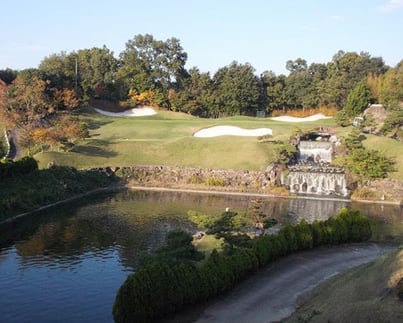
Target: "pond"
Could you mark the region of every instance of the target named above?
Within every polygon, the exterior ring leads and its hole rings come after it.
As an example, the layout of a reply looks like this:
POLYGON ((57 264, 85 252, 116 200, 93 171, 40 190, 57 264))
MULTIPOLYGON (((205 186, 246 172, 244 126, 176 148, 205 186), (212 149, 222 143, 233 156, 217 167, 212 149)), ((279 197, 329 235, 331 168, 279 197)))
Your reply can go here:
MULTIPOLYGON (((166 232, 176 228, 182 228, 194 232, 198 230, 188 219, 188 211, 194 211, 209 214, 221 214, 227 207, 241 214, 247 211, 251 198, 247 197, 207 194, 137 191, 118 191, 91 197, 43 211, 0 226, 0 322, 113 322, 111 309, 118 288, 130 273, 135 270, 139 253, 145 250, 150 250, 163 243, 166 232)), ((264 212, 282 223, 289 221, 296 223, 303 219, 311 222, 316 219, 323 220, 338 213, 339 209, 346 206, 360 209, 371 219, 374 241, 398 243, 403 242, 403 211, 401 206, 350 203, 345 201, 328 200, 266 198, 264 212)))

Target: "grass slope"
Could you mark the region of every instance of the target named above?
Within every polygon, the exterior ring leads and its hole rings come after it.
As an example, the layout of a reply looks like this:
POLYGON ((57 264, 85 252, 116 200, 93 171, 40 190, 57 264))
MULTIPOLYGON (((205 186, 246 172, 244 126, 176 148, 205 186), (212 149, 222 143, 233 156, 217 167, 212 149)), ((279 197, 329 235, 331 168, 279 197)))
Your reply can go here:
POLYGON ((192 134, 201 129, 218 125, 231 125, 249 129, 266 127, 273 129, 273 139, 287 141, 291 132, 295 126, 307 129, 321 125, 328 126, 335 126, 332 120, 324 120, 297 124, 247 117, 238 117, 215 119, 201 119, 184 114, 165 111, 158 111, 158 115, 143 117, 107 117, 88 109, 82 114, 90 129, 90 138, 80 143, 70 152, 49 152, 39 153, 35 157, 39 162, 40 167, 46 167, 49 161, 54 161, 59 165, 66 165, 82 168, 101 166, 156 165, 190 166, 208 168, 245 169, 260 170, 266 167, 273 151, 273 145, 268 143, 261 143, 254 137, 225 136, 213 138, 195 138, 192 134))
MULTIPOLYGON (((136 117, 109 117, 98 114, 90 107, 80 112, 90 129, 90 137, 76 145, 71 152, 46 152, 40 153, 35 156, 41 168, 45 168, 50 161, 54 161, 59 165, 66 165, 75 167, 79 169, 100 166, 162 165, 212 168, 263 170, 273 155, 273 144, 260 142, 254 137, 223 136, 212 138, 196 138, 192 135, 201 129, 219 125, 230 125, 250 129, 266 127, 273 130, 273 139, 288 142, 291 133, 296 126, 304 130, 314 129, 320 126, 333 128, 338 136, 346 138, 352 127, 337 128, 332 118, 310 122, 296 123, 283 122, 257 118, 240 116, 217 119, 202 119, 185 114, 161 110, 154 116, 136 117)), ((403 143, 384 137, 367 134, 364 143, 367 147, 383 151, 390 157, 395 157, 397 172, 391 173, 389 177, 403 180, 403 143)))
POLYGON ((403 322, 403 302, 397 298, 396 286, 398 282, 403 276, 403 249, 380 257, 377 261, 357 267, 347 272, 334 277, 325 282, 305 296, 299 309, 290 317, 284 322, 353 322, 357 323, 364 322, 403 322))

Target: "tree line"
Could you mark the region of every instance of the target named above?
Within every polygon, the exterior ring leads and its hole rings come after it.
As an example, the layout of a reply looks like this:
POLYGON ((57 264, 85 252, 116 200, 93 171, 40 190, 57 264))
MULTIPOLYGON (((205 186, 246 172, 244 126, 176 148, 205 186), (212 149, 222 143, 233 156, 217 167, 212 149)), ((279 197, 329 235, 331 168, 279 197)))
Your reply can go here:
MULTIPOLYGON (((335 112, 339 124, 349 124, 351 118, 359 114, 371 103, 377 102, 386 105, 390 111, 401 111, 399 103, 403 102, 403 60, 395 67, 388 67, 381 57, 373 57, 368 53, 338 51, 328 63, 308 63, 302 58, 286 61, 287 75, 278 75, 268 70, 257 76, 252 64, 234 62, 220 68, 213 74, 202 72, 196 67, 186 69, 187 55, 178 39, 174 37, 161 41, 148 34, 138 34, 128 41, 125 48, 117 57, 105 45, 101 48, 82 49, 68 53, 51 54, 43 59, 38 67, 17 71, 9 69, 0 70, 0 116, 4 127, 11 128, 20 126, 20 144, 28 148, 34 146, 36 150, 60 148, 69 149, 79 140, 89 135, 86 126, 78 120, 74 112, 80 105, 94 99, 124 104, 118 105, 123 108, 148 105, 207 118, 214 118, 237 115, 247 115, 254 116, 262 112, 268 114, 278 111, 304 112, 311 109, 328 108, 335 112)), ((397 125, 393 122, 392 128, 402 128, 401 117, 397 125)))
MULTIPOLYGON (((134 103, 145 103, 202 117, 214 118, 222 116, 239 115, 255 115, 257 111, 271 112, 275 110, 302 110, 322 107, 330 107, 340 110, 345 108, 351 91, 365 91, 365 104, 375 102, 391 106, 403 101, 403 59, 397 66, 392 68, 386 65, 381 57, 373 57, 367 52, 362 53, 338 51, 328 63, 308 63, 305 59, 299 58, 285 62, 289 75, 278 75, 268 70, 257 76, 252 65, 235 61, 226 66, 220 68, 212 75, 208 72, 201 72, 196 66, 186 70, 187 55, 178 39, 173 37, 164 41, 155 39, 151 34, 140 34, 127 41, 126 48, 117 57, 105 46, 101 48, 82 49, 68 53, 51 54, 43 59, 37 68, 20 71, 4 70, 0 72, 0 78, 7 84, 19 79, 37 79, 47 82, 46 89, 55 91, 74 90, 75 95, 82 100, 96 98, 117 101, 130 101, 134 103)), ((355 107, 347 112, 353 115, 359 114, 363 107, 355 107)), ((58 97, 59 107, 62 100, 60 92, 52 94, 58 97)))
MULTIPOLYGON (((326 221, 309 224, 304 220, 294 226, 288 223, 275 235, 266 235, 254 238, 247 248, 242 242, 220 253, 215 250, 204 260, 195 263, 194 257, 171 258, 158 258, 138 269, 128 277, 118 290, 113 307, 113 314, 115 322, 149 322, 194 304, 206 301, 231 289, 242 279, 259 268, 265 266, 279 258, 298 251, 326 245, 336 245, 344 243, 366 241, 371 237, 371 228, 368 220, 360 211, 354 210, 342 209, 336 218, 330 218, 326 221)), ((179 233, 180 240, 190 243, 191 239, 183 239, 183 233, 179 233)), ((183 250, 184 245, 178 245, 178 250, 183 250)), ((185 254, 181 251, 174 254, 185 254)))

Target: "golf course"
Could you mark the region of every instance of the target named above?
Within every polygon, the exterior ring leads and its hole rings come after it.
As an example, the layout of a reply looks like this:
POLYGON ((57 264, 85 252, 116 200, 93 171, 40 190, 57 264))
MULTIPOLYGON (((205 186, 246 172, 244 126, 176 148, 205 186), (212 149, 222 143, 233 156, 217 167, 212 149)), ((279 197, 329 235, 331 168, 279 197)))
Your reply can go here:
MULTIPOLYGON (((65 165, 83 169, 92 167, 146 165, 155 165, 189 167, 198 167, 212 169, 231 169, 264 170, 273 158, 274 148, 277 142, 288 143, 290 137, 297 127, 303 131, 323 127, 331 128, 338 137, 346 137, 353 127, 337 127, 332 118, 309 119, 303 122, 296 122, 291 118, 286 121, 278 121, 274 118, 262 118, 239 116, 215 119, 204 119, 182 113, 163 110, 156 110, 157 114, 134 117, 116 116, 107 116, 99 113, 89 106, 79 112, 82 119, 88 126, 90 136, 73 147, 72 151, 44 151, 35 155, 40 168, 46 168, 49 163, 53 162, 58 165, 65 165), (247 129, 267 128, 272 130, 272 136, 248 136, 222 135, 214 137, 204 138, 194 137, 195 132, 215 126, 231 126, 247 129)), ((390 178, 403 179, 403 143, 389 138, 366 134, 364 142, 365 146, 383 151, 387 156, 395 158, 397 171, 390 174, 390 178)))

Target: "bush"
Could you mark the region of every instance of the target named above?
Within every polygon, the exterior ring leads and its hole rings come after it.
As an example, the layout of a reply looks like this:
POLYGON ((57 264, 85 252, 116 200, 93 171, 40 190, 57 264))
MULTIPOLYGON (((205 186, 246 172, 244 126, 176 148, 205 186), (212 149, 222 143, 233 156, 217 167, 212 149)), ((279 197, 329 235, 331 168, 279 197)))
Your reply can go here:
POLYGON ((226 183, 225 179, 217 178, 207 178, 206 180, 206 184, 209 186, 225 186, 226 184, 226 183))
POLYGON ((113 307, 113 315, 116 322, 147 322, 179 309, 185 304, 192 304, 197 298, 197 294, 200 289, 198 285, 200 281, 197 270, 189 264, 181 262, 171 265, 161 262, 159 263, 153 263, 148 266, 138 270, 134 274, 129 275, 118 291, 113 307))
POLYGON ((324 234, 322 226, 316 219, 312 224, 311 226, 313 242, 313 246, 315 247, 320 246, 324 244, 324 234))
POLYGON ((299 224, 295 226, 295 230, 298 248, 298 250, 311 249, 313 246, 313 236, 311 228, 305 220, 302 220, 299 224))
POLYGON ((10 160, 6 160, 0 163, 0 179, 3 180, 15 176, 27 174, 34 171, 38 169, 38 164, 36 160, 34 158, 30 157, 24 157, 14 162, 14 161, 10 160))
POLYGON ((298 243, 296 234, 295 229, 288 221, 282 228, 279 233, 279 236, 283 236, 286 243, 287 249, 287 253, 291 253, 297 250, 298 250, 298 243))

